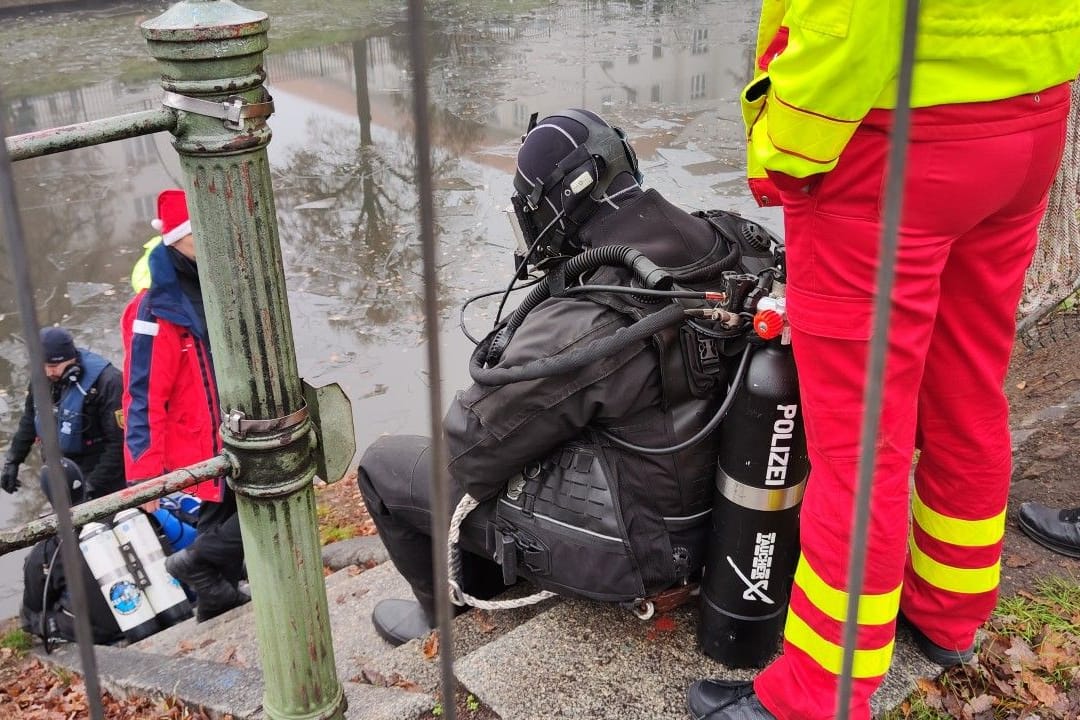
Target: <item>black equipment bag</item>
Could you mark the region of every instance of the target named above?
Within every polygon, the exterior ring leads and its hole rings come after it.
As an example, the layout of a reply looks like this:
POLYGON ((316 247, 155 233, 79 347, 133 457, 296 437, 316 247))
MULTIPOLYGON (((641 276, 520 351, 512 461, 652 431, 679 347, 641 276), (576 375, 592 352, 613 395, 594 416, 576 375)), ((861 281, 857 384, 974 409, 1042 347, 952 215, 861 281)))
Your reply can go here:
MULTIPOLYGON (((47 643, 51 640, 75 641, 75 610, 68 588, 66 575, 59 549, 60 541, 56 536, 51 536, 35 544, 23 563, 23 595, 20 617, 22 630, 43 639, 47 643)), ((83 575, 89 605, 88 612, 95 644, 108 644, 121 639, 122 633, 89 568, 79 553, 79 570, 83 575)))

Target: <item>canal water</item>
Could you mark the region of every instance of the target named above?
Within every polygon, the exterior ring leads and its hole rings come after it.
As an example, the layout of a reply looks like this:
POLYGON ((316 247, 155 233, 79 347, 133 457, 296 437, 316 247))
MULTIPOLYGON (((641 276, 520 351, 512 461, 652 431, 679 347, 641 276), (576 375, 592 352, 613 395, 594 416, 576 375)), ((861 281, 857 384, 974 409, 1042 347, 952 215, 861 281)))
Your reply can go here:
MULTIPOLYGON (((583 0, 445 0, 428 4, 433 158, 441 299, 439 317, 446 401, 468 382, 466 363, 472 345, 459 329, 461 303, 472 295, 506 286, 511 268, 512 236, 506 218, 516 148, 530 116, 578 106, 595 111, 626 131, 640 158, 646 184, 687 209, 733 209, 779 229, 779 215, 754 207, 742 180, 743 142, 737 95, 751 73, 757 0, 594 2, 583 0)), ((276 106, 269 152, 300 374, 314 384, 339 382, 352 400, 359 449, 382 433, 426 433, 428 382, 425 355, 407 24, 399 4, 334 0, 316 3, 254 0, 240 4, 269 13, 272 24, 265 71, 276 106)), ((16 163, 15 173, 40 322, 69 327, 79 344, 122 364, 119 318, 132 293, 128 275, 152 229, 157 192, 179 184, 179 167, 169 134, 164 133, 16 163)), ((155 107, 162 93, 137 24, 167 9, 164 3, 107 4, 88 11, 7 13, 0 21, 0 88, 9 132, 20 133, 155 107)), ((0 250, 0 452, 7 449, 22 411, 29 375, 6 243, 0 250)), ((0 495, 0 528, 27 521, 43 511, 44 500, 36 486, 40 462, 36 450, 22 469, 23 488, 15 495, 0 495)), ((23 552, 0 558, 0 618, 18 612, 23 552)), ((493 322, 497 298, 471 304, 462 319, 473 336, 482 336, 493 322)))

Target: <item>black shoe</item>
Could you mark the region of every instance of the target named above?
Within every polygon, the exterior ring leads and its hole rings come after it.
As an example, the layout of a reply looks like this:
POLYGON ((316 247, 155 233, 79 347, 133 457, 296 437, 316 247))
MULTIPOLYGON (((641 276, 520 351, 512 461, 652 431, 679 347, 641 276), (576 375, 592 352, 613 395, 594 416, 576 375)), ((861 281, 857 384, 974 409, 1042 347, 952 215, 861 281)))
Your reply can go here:
POLYGON ((1080 508, 1056 510, 1034 502, 1026 502, 1020 505, 1018 516, 1018 523, 1021 530, 1036 542, 1058 553, 1071 557, 1080 558, 1080 508))
POLYGON ((394 646, 399 646, 414 639, 426 636, 435 626, 429 621, 420 603, 413 600, 389 599, 378 602, 373 610, 371 620, 377 632, 385 641, 394 646))
POLYGON ((754 692, 752 683, 741 681, 727 681, 712 679, 703 679, 693 683, 687 691, 687 706, 693 720, 776 720, 774 715, 764 708, 754 692))
POLYGON ((224 578, 220 571, 213 566, 200 561, 191 548, 186 548, 166 558, 165 567, 168 573, 190 587, 196 594, 196 622, 201 623, 248 602, 250 597, 224 578))
POLYGON ((907 626, 917 647, 924 656, 932 662, 946 668, 968 663, 974 657, 975 644, 963 649, 950 649, 937 644, 931 640, 905 616, 901 613, 898 617, 898 622, 907 626))

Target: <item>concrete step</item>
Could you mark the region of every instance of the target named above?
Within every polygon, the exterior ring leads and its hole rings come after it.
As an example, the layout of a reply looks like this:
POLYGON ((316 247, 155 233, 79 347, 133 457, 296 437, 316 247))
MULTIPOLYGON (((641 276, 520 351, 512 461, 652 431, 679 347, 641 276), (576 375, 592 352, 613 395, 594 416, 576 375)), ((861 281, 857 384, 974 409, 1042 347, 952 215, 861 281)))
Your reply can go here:
MULTIPOLYGON (((394 653, 395 649, 378 637, 368 618, 375 603, 384 598, 410 596, 407 583, 388 562, 367 571, 352 565, 327 577, 327 595, 337 671, 349 700, 348 717, 385 720, 412 720, 434 705, 434 696, 421 691, 422 684, 384 669, 391 663, 382 661, 383 657, 394 653)), ((261 677, 253 605, 249 604, 197 625, 192 619, 128 647, 128 651, 178 656, 222 666, 232 666, 251 669, 261 677)), ((397 662, 393 666, 410 667, 409 663, 397 662)))
MULTIPOLYGON (((454 619, 455 673, 463 685, 505 720, 552 718, 588 718, 592 720, 685 720, 684 692, 694 679, 712 676, 750 679, 755 671, 730 671, 698 651, 696 637, 696 603, 644 622, 615 605, 552 598, 540 604, 514 610, 490 612, 473 609, 454 619)), ((261 720, 262 679, 251 603, 202 624, 189 620, 126 648, 97 648, 103 685, 113 690, 174 696, 215 713, 229 712, 238 720, 261 720)), ((337 671, 350 705, 346 717, 357 720, 414 720, 433 708, 440 675, 437 658, 428 656, 423 639, 394 648, 379 638, 369 620, 373 606, 384 598, 411 598, 409 587, 390 562, 366 569, 351 565, 327 577, 326 584, 337 671)), ((874 700, 875 714, 896 706, 913 690, 915 677, 935 675, 941 670, 921 656, 903 630, 898 638, 893 668, 874 700)), ((77 669, 78 656, 73 646, 46 659, 77 669)), ((534 591, 523 584, 506 595, 514 598, 534 591)))
MULTIPOLYGON (((263 684, 261 674, 255 670, 185 657, 174 657, 135 650, 131 647, 95 646, 95 659, 102 688, 119 697, 134 695, 156 697, 177 697, 193 705, 201 707, 213 718, 231 716, 236 720, 261 720, 263 684)), ((78 673, 82 672, 78 646, 71 642, 49 655, 36 651, 43 661, 64 667, 78 673)))
MULTIPOLYGON (((235 720, 262 720, 263 683, 255 631, 253 604, 248 604, 201 624, 190 619, 128 647, 96 647, 102 685, 114 692, 175 697, 192 705, 205 708, 212 717, 234 716, 235 720)), ((335 649, 336 668, 349 704, 347 718, 361 720, 414 720, 435 705, 434 696, 422 691, 418 683, 374 669, 386 666, 379 659, 398 651, 377 637, 368 619, 373 604, 386 597, 408 597, 408 585, 390 563, 365 571, 352 566, 327 577, 328 605, 335 649)), ((43 659, 79 672, 78 648, 72 645, 43 659)), ((435 667, 417 651, 423 665, 435 667)))
MULTIPOLYGON (((337 671, 350 704, 347 717, 368 720, 412 720, 433 707, 439 682, 438 657, 428 657, 422 638, 395 649, 378 636, 369 620, 373 607, 384 598, 412 598, 407 582, 388 561, 367 570, 350 564, 325 579, 337 671)), ((261 698, 262 682, 252 603, 205 622, 186 621, 123 649, 105 648, 126 655, 134 666, 163 657, 199 664, 200 671, 214 672, 213 668, 245 670, 259 678, 256 696, 261 698)), ((496 613, 473 610, 454 619, 455 657, 467 655, 556 603, 550 599, 540 605, 496 613)), ((348 556, 367 562, 379 559, 353 547, 348 556)), ((524 586, 512 589, 509 598, 526 594, 532 590, 524 586)), ((177 691, 179 698, 202 705, 201 696, 185 697, 177 691)), ((169 693, 164 685, 159 690, 169 693)))
MULTIPOLYGON (((751 679, 757 671, 728 669, 699 652, 696 639, 697 609, 688 605, 645 623, 619 607, 570 599, 560 603, 456 661, 455 670, 460 682, 505 720, 539 720, 549 718, 588 718, 592 720, 686 720, 685 691, 694 680, 705 677, 751 679)), ((921 655, 904 632, 898 639, 893 668, 873 700, 875 716, 900 704, 914 688, 915 677, 936 676, 941 670, 921 655)))

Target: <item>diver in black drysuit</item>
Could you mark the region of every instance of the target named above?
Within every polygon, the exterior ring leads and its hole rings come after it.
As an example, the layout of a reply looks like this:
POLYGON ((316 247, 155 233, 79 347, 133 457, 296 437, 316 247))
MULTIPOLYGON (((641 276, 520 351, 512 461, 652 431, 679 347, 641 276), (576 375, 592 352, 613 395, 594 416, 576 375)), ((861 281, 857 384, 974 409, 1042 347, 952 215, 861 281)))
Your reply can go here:
MULTIPOLYGON (((700 430, 719 405, 715 386, 697 398, 677 376, 685 371, 677 328, 660 337, 645 338, 616 354, 596 359, 573 372, 501 385, 475 384, 456 395, 445 418, 453 508, 466 492, 480 502, 461 526, 462 582, 466 593, 488 598, 505 588, 503 567, 493 561, 504 544, 521 536, 498 517, 503 510, 520 512, 522 499, 557 472, 565 498, 530 533, 541 547, 513 547, 517 575, 552 582, 542 586, 608 601, 643 597, 680 583, 701 569, 708 530, 717 447, 710 438, 676 454, 644 455, 616 447, 604 439, 601 430, 645 446, 671 446, 700 430), (592 529, 573 535, 577 517, 592 529)), ((588 111, 570 110, 545 118, 530 129, 518 153, 514 188, 534 245, 549 256, 570 257, 585 249, 616 245, 633 247, 659 266, 689 277, 728 256, 731 243, 707 220, 678 208, 655 191, 641 189, 635 155, 621 133, 588 111), (607 140, 598 156, 587 140, 607 140)), ((374 608, 373 622, 382 637, 395 645, 422 635, 435 625, 435 606, 431 542, 431 451, 427 437, 385 435, 366 449, 359 466, 358 484, 394 565, 409 582, 417 601, 387 599, 374 608)), ((656 306, 624 295, 594 293, 545 299, 526 316, 493 368, 520 366, 532 360, 562 355, 627 326, 656 306)), ((588 284, 629 285, 632 277, 624 267, 601 267, 591 274, 588 284)))

